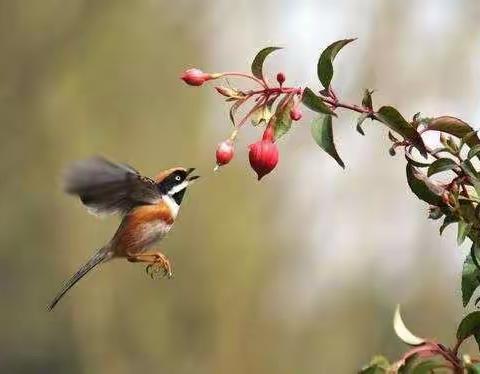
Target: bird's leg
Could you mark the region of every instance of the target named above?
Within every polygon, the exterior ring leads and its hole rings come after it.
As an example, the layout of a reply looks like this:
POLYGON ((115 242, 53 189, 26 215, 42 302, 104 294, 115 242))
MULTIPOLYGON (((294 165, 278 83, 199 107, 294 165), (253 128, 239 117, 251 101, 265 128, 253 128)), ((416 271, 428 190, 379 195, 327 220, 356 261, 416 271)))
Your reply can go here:
POLYGON ((140 253, 128 256, 127 259, 130 262, 137 262, 148 263, 146 270, 147 274, 154 278, 154 274, 158 272, 157 268, 159 267, 164 270, 164 274, 170 278, 173 276, 172 269, 170 262, 164 254, 160 252, 147 252, 143 253, 140 253))

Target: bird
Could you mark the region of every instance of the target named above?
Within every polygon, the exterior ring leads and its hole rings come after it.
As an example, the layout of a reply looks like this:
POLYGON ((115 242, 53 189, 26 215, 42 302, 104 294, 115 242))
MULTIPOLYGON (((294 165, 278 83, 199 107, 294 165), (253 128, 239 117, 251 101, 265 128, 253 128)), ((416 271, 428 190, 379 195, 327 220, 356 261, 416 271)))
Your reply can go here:
POLYGON ((174 224, 187 188, 200 176, 192 174, 195 168, 174 167, 161 172, 153 178, 143 176, 134 168, 126 164, 112 162, 101 156, 95 156, 87 159, 75 162, 67 169, 64 178, 65 193, 78 196, 89 212, 98 215, 118 214, 122 217, 120 225, 109 242, 98 250, 63 286, 47 307, 51 311, 73 286, 94 268, 111 260, 120 258, 132 262, 147 264, 146 270, 150 277, 162 270, 167 277, 172 278, 172 269, 169 259, 161 252, 151 248, 164 238, 174 224))

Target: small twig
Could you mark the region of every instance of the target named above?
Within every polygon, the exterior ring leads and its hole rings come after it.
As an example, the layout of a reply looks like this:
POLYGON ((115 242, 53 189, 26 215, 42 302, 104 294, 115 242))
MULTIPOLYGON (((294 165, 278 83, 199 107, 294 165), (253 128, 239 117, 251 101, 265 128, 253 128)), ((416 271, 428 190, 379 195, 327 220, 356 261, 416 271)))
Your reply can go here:
POLYGON ((237 72, 224 72, 218 77, 228 76, 232 76, 241 77, 253 80, 254 81, 266 89, 268 88, 268 87, 265 82, 251 75, 243 73, 237 72))

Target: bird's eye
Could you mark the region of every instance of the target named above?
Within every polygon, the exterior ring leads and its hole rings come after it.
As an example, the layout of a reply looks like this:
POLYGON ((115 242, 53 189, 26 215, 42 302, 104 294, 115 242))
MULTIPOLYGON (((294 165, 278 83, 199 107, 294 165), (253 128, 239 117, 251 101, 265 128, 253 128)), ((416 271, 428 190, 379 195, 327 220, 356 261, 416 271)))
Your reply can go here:
POLYGON ((175 179, 176 181, 180 181, 181 179, 181 177, 180 176, 176 176, 175 179))

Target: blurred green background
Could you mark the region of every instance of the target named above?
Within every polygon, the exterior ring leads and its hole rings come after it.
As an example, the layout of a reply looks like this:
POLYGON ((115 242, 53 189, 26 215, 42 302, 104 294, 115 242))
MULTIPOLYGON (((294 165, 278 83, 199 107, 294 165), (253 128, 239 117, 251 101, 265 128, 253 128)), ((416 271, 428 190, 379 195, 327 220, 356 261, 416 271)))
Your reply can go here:
MULTIPOLYGON (((315 68, 320 50, 334 40, 352 36, 360 39, 339 54, 334 83, 344 98, 359 102, 363 88, 375 88, 375 104, 393 104, 408 117, 421 110, 426 115, 453 114, 474 124, 479 122, 480 4, 475 0, 364 1, 360 0, 251 1, 70 0, 0 1, 0 169, 1 173, 0 284, 0 373, 352 373, 378 352, 397 359, 405 348, 394 335, 391 323, 395 303, 401 303, 405 322, 417 334, 453 343, 455 327, 463 313, 459 291, 462 251, 456 248, 454 227, 449 228, 443 238, 438 237, 438 223, 426 220, 426 206, 415 199, 406 186, 403 157, 389 158, 385 129, 367 124, 364 139, 354 131, 355 116, 346 112, 335 124, 338 148, 348 168, 343 172, 309 137, 308 116, 280 141, 281 164, 259 184, 248 166, 246 145, 260 135, 250 128, 241 135, 234 163, 213 176, 215 144, 229 135, 228 108, 212 89, 186 87, 177 78, 186 67, 200 67, 206 71, 247 70, 256 51, 269 44, 287 47, 269 60, 266 68, 273 74, 282 68, 289 84, 317 86, 315 68), (114 160, 128 162, 149 176, 174 165, 196 166, 204 178, 188 192, 176 227, 161 245, 174 264, 175 279, 151 281, 141 266, 119 261, 105 265, 85 278, 51 314, 45 308, 60 286, 94 251, 109 239, 119 221, 113 216, 100 221, 86 212, 78 201, 61 193, 61 172, 71 161, 100 153, 114 160)), ((466 352, 474 353, 474 347, 467 345, 466 352)))

